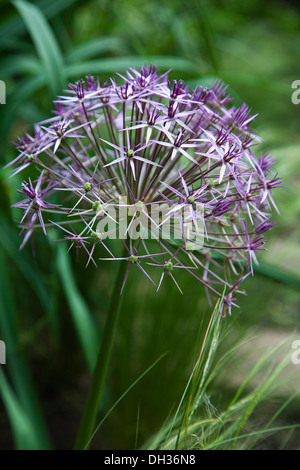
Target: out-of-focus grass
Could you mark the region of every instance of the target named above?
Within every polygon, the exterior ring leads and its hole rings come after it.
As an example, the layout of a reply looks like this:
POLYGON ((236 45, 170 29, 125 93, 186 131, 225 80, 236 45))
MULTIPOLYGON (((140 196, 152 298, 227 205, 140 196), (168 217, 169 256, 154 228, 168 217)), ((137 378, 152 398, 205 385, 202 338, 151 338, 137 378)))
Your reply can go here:
MULTIPOLYGON (((256 130, 265 140, 261 146, 276 157, 276 168, 285 185, 274 195, 282 216, 275 215, 277 225, 268 236, 268 250, 259 259, 275 267, 278 278, 262 275, 247 279, 244 285, 248 295, 240 298, 240 307, 226 323, 231 323, 232 336, 244 334, 255 326, 285 331, 297 328, 299 313, 299 226, 300 198, 298 189, 300 169, 299 108, 291 103, 291 82, 300 78, 300 65, 297 59, 299 45, 300 10, 283 2, 238 2, 234 0, 192 1, 188 2, 160 0, 142 1, 97 0, 84 2, 72 0, 24 2, 19 0, 13 4, 1 4, 0 47, 0 78, 7 84, 7 104, 0 109, 1 165, 16 156, 11 141, 31 127, 33 123, 47 117, 52 107, 51 100, 61 88, 89 73, 100 75, 103 82, 114 72, 123 72, 129 66, 155 62, 161 72, 173 67, 171 78, 185 78, 192 87, 199 83, 207 84, 217 77, 226 81, 237 105, 245 101, 259 114, 255 121, 256 130), (294 277, 289 287, 282 282, 281 270, 294 277)), ((62 251, 40 237, 35 238, 34 258, 29 245, 19 254, 15 211, 8 208, 14 200, 21 177, 9 180, 7 171, 1 170, 1 271, 6 284, 1 306, 0 338, 8 343, 7 375, 1 375, 0 386, 7 416, 2 409, 0 423, 6 424, 8 415, 17 448, 50 446, 45 428, 49 427, 56 447, 65 448, 75 436, 87 384, 86 360, 91 364, 96 341, 108 304, 114 266, 84 269, 85 261, 80 255, 79 262, 70 254, 71 269, 62 251), (55 407, 64 395, 66 419, 62 421, 55 407), (7 320, 13 317, 19 326, 16 331, 7 320)), ((178 280, 184 292, 183 297, 170 281, 157 295, 143 278, 132 276, 128 282, 105 402, 108 407, 163 353, 168 353, 137 384, 114 410, 96 436, 94 446, 122 448, 139 446, 161 426, 170 413, 174 413, 208 323, 211 310, 200 286, 180 273, 178 280)), ((2 445, 0 432, 0 447, 12 446, 10 437, 2 445)), ((212 388, 212 395, 220 390, 212 388)))
MULTIPOLYGON (((223 329, 224 325, 219 321, 217 304, 211 316, 200 350, 198 358, 173 418, 166 423, 143 447, 147 449, 168 449, 231 450, 235 449, 242 450, 261 446, 268 435, 282 431, 296 431, 299 425, 276 426, 276 420, 282 412, 298 394, 298 390, 288 398, 270 419, 261 424, 257 430, 250 421, 253 417, 254 411, 272 395, 278 386, 280 375, 292 358, 288 344, 278 344, 264 354, 247 373, 230 402, 220 410, 214 406, 213 400, 210 395, 209 388, 222 372, 231 370, 228 365, 232 359, 233 353, 241 348, 238 342, 233 349, 228 348, 216 362, 217 351, 226 333, 223 329), (280 352, 285 354, 275 365, 271 364, 280 352), (255 378, 258 383, 249 390, 248 386, 255 378)), ((291 435, 283 440, 279 447, 283 450, 291 435)), ((287 384, 290 378, 286 378, 287 384)))

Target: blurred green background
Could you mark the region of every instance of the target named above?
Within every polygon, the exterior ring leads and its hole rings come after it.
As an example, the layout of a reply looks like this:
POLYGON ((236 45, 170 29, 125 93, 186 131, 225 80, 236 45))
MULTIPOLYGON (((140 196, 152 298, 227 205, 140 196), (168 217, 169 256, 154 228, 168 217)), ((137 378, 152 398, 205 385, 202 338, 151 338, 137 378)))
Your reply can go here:
MULTIPOLYGON (((210 394, 215 407, 224 407, 249 369, 269 347, 286 338, 291 349, 292 339, 300 339, 299 317, 300 261, 300 193, 300 138, 299 129, 300 107, 291 103, 292 81, 300 79, 300 7, 296 1, 242 2, 235 0, 148 0, 93 0, 41 0, 33 2, 0 2, 0 79, 6 83, 6 105, 0 105, 0 187, 0 337, 7 345, 7 365, 0 368, 0 449, 21 448, 72 448, 89 383, 89 374, 95 358, 115 273, 114 266, 85 267, 84 255, 77 262, 73 253, 66 255, 67 246, 53 242, 57 235, 54 230, 47 239, 42 234, 34 238, 34 249, 29 244, 21 253, 17 222, 21 214, 10 207, 18 198, 16 190, 27 173, 9 179, 10 171, 2 167, 17 155, 12 141, 25 132, 31 132, 33 123, 48 118, 53 107, 52 101, 69 83, 90 74, 99 76, 102 82, 117 72, 122 73, 129 67, 155 63, 161 73, 171 68, 170 77, 184 79, 192 88, 199 84, 209 85, 216 77, 226 82, 237 107, 245 101, 258 114, 254 126, 264 141, 258 150, 265 150, 276 158, 275 166, 285 185, 274 193, 281 215, 273 214, 277 224, 267 236, 267 250, 261 253, 256 275, 243 282, 247 295, 240 298, 240 308, 224 321, 228 333, 222 345, 220 355, 242 338, 252 337, 211 387, 210 394)), ((137 274, 128 281, 103 407, 109 408, 136 379, 162 354, 167 353, 149 373, 135 386, 115 409, 98 432, 93 444, 94 448, 111 449, 138 448, 158 430, 176 407, 199 352, 199 346, 212 311, 199 284, 184 275, 177 277, 185 295, 180 294, 171 282, 157 293, 137 274)), ((279 387, 277 395, 254 413, 251 430, 268 421, 271 414, 285 402, 300 385, 299 364, 289 367, 294 376, 288 387, 279 387)), ((296 429, 267 438, 261 448, 300 448, 299 433, 296 429)), ((300 424, 300 400, 295 397, 278 420, 279 425, 300 424)))

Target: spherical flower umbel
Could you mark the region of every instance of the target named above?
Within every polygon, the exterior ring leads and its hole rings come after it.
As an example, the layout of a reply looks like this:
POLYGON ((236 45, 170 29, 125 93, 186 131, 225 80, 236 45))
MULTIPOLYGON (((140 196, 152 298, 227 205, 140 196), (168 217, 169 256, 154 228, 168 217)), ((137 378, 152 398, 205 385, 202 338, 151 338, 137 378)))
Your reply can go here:
POLYGON ((32 166, 38 171, 37 184, 23 182, 22 193, 27 197, 15 205, 24 210, 21 224, 26 243, 37 226, 41 226, 45 234, 52 223, 59 228, 72 246, 83 248, 87 255, 87 264, 104 262, 104 258, 97 258, 96 249, 98 244, 106 249, 108 260, 126 260, 128 267, 122 289, 132 268, 136 269, 160 288, 169 276, 180 290, 175 275, 180 268, 200 282, 208 294, 221 298, 225 287, 223 314, 231 309, 241 282, 253 269, 253 262, 257 263, 256 252, 263 248, 264 235, 274 224, 270 219, 273 206, 277 210, 271 191, 281 184, 271 168, 273 161, 269 155, 255 155, 254 146, 261 141, 251 127, 254 117, 245 103, 239 108, 230 105, 231 99, 222 83, 215 83, 209 88, 199 86, 192 91, 181 81, 168 81, 167 74, 158 75, 155 66, 132 68, 123 76, 102 85, 91 76, 70 85, 68 91, 55 102, 56 110, 53 117, 35 126, 34 136, 27 135, 18 141, 19 156, 10 164, 15 166, 14 174, 32 166), (124 256, 118 257, 111 239, 124 246, 124 256))

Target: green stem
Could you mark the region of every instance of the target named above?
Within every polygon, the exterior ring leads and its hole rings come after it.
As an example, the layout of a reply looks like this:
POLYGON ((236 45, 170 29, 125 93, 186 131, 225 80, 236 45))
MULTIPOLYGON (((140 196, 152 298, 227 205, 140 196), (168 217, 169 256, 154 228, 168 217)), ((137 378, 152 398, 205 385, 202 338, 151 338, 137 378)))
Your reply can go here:
MULTIPOLYGON (((93 373, 90 387, 87 399, 83 413, 75 445, 75 450, 86 450, 89 446, 89 442, 93 432, 105 381, 106 379, 108 367, 120 309, 122 297, 120 293, 126 270, 128 263, 126 260, 121 260, 111 299, 111 303, 105 323, 103 332, 102 341, 99 352, 96 365, 93 373)), ((127 254, 124 247, 124 252, 122 256, 124 258, 127 254)))

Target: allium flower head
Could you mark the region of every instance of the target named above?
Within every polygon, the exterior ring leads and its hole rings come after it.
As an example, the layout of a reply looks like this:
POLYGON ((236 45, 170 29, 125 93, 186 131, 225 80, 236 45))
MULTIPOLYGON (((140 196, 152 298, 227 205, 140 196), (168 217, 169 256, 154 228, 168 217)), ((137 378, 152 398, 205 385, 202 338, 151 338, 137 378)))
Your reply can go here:
POLYGON ((253 269, 252 263, 257 263, 256 253, 263 248, 265 232, 275 224, 270 219, 273 206, 277 210, 271 191, 281 184, 271 168, 274 159, 267 155, 255 155, 254 148, 261 140, 251 127, 254 116, 245 103, 239 108, 232 106, 225 87, 218 81, 208 88, 202 86, 190 91, 182 80, 169 81, 166 74, 158 75, 154 65, 142 67, 140 71, 132 68, 124 75, 103 84, 91 76, 70 85, 65 95, 56 99, 54 116, 35 126, 34 136, 27 135, 16 144, 20 152, 11 165, 15 166, 14 174, 32 166, 38 171, 37 183, 23 183, 21 192, 27 197, 15 205, 24 210, 21 225, 25 243, 39 225, 46 234, 46 227, 53 223, 61 229, 64 238, 87 254, 87 264, 105 262, 96 256, 98 244, 105 248, 108 260, 124 260, 129 263, 122 290, 131 269, 135 268, 159 288, 169 277, 180 290, 175 274, 180 268, 200 282, 208 294, 220 297, 225 289, 224 311, 231 308, 241 282, 253 269), (125 256, 118 258, 109 239, 114 239, 125 248, 125 256))

